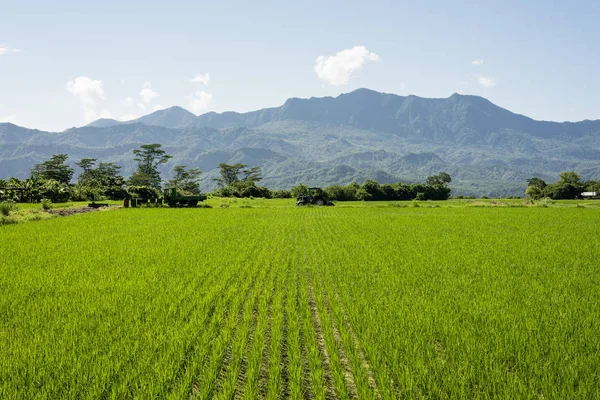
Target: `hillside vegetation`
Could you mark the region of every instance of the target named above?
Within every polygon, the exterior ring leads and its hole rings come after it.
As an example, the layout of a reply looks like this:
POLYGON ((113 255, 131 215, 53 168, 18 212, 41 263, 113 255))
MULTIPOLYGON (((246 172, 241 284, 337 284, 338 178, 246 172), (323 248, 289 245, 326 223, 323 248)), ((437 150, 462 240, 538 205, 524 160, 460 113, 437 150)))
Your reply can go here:
POLYGON ((162 110, 126 123, 110 120, 99 120, 87 126, 56 133, 25 129, 11 124, 0 124, 0 169, 6 176, 27 177, 31 166, 55 154, 68 153, 72 159, 93 157, 122 165, 125 175, 132 173, 135 167, 130 158, 131 151, 144 143, 162 143, 173 159, 162 167, 165 173, 177 165, 186 165, 204 171, 202 186, 206 190, 213 189, 219 163, 242 163, 262 167, 265 186, 275 189, 292 187, 300 183, 322 186, 374 179, 382 183, 423 181, 425 176, 445 170, 453 176, 452 190, 455 194, 503 196, 522 194, 531 175, 550 181, 562 171, 576 170, 586 179, 600 179, 600 121, 567 122, 563 123, 536 121, 503 109, 480 97, 455 94, 446 99, 430 99, 413 96, 405 97, 362 89, 333 98, 288 99, 283 106, 242 114, 232 112, 204 114, 198 117, 179 107, 162 110))

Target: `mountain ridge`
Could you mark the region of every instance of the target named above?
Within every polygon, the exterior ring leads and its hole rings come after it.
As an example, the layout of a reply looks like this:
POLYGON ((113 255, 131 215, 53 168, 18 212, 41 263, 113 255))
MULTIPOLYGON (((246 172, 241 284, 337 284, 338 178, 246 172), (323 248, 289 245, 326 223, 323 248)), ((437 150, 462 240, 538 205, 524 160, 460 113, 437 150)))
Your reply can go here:
POLYGON ((26 176, 34 163, 43 161, 55 153, 68 153, 73 163, 83 156, 120 163, 126 176, 135 169, 131 151, 143 143, 161 143, 174 158, 162 170, 168 176, 173 165, 201 166, 205 172, 202 184, 205 189, 211 189, 219 162, 239 162, 262 166, 265 185, 274 188, 290 187, 298 183, 325 185, 375 177, 386 180, 420 181, 430 174, 445 170, 453 176, 452 186, 456 193, 483 195, 522 195, 526 179, 534 175, 553 181, 562 170, 578 170, 588 179, 600 179, 600 120, 572 122, 538 121, 502 108, 479 96, 454 94, 446 98, 428 98, 381 93, 368 89, 359 89, 336 97, 289 98, 280 106, 243 113, 229 112, 219 113, 211 112, 197 116, 180 107, 159 110, 135 120, 123 122, 103 119, 82 127, 54 133, 27 129, 10 124, 0 124, 0 169, 3 175, 26 176))

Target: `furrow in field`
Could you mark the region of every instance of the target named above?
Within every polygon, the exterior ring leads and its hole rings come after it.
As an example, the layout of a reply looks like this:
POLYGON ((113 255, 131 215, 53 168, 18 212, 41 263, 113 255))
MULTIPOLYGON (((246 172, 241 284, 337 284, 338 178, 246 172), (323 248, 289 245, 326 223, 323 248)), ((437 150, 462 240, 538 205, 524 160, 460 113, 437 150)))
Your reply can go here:
POLYGON ((355 381, 349 359, 345 352, 340 333, 334 321, 334 319, 330 304, 326 293, 323 291, 324 302, 330 321, 334 340, 338 349, 339 359, 344 371, 344 376, 348 393, 348 397, 352 399, 357 399, 358 397, 355 381))
POLYGON ((273 306, 271 335, 272 335, 269 352, 268 385, 268 393, 267 398, 277 398, 281 399, 288 398, 290 393, 289 377, 290 373, 289 368, 288 343, 288 318, 287 307, 289 300, 289 283, 291 274, 289 265, 285 265, 285 278, 280 293, 276 296, 276 300, 273 306))
MULTIPOLYGON (((131 368, 131 364, 140 362, 138 353, 142 351, 142 348, 138 348, 138 351, 132 354, 128 362, 122 364, 119 370, 115 372, 107 382, 105 387, 99 398, 105 398, 114 397, 127 392, 129 387, 141 376, 145 369, 141 368, 135 369, 131 368), (124 371, 136 371, 135 375, 120 374, 124 371), (126 379, 120 382, 124 378, 126 379)), ((205 301, 201 309, 210 309, 216 303, 223 300, 222 295, 220 295, 226 287, 226 284, 217 287, 213 292, 208 294, 203 300, 205 301)), ((190 350, 193 349, 193 344, 190 344, 184 355, 181 359, 180 367, 185 368, 188 358, 190 350)), ((191 307, 186 314, 188 319, 199 306, 197 302, 187 302, 191 307)), ((212 313, 208 312, 203 320, 207 322, 213 317, 212 313)), ((154 361, 149 361, 146 365, 153 364, 157 362, 158 353, 153 355, 154 361)), ((180 301, 180 305, 185 304, 185 299, 189 299, 190 295, 187 295, 180 301)), ((230 282, 234 277, 233 273, 225 282, 230 282)), ((166 383, 166 388, 172 384, 166 383)), ((200 284, 202 277, 197 280, 200 284)))
MULTIPOLYGON (((327 274, 325 271, 321 271, 320 276, 329 276, 329 281, 332 293, 336 302, 334 306, 335 312, 330 306, 329 310, 341 315, 340 325, 345 332, 341 334, 338 329, 338 337, 342 338, 348 334, 350 340, 346 340, 358 360, 360 366, 366 373, 367 383, 375 398, 381 399, 382 396, 372 370, 366 357, 361 344, 353 328, 350 320, 348 316, 348 309, 346 308, 333 283, 331 273, 327 274)), ((341 234, 341 230, 337 229, 330 224, 324 223, 322 219, 321 221, 316 222, 325 236, 329 237, 334 242, 338 242, 349 239, 341 234)), ((350 264, 355 258, 351 255, 346 246, 340 246, 340 248, 345 254, 346 261, 350 264)), ((317 247, 321 246, 320 251, 321 257, 327 257, 331 254, 323 246, 322 240, 316 243, 317 247)), ((355 229, 351 229, 350 232, 360 232, 360 230, 355 229)), ((354 380, 354 387, 356 390, 356 380, 354 380)), ((327 265, 327 261, 323 261, 324 265, 327 265)), ((349 219, 348 222, 354 222, 349 219)))
POLYGON ((255 320, 255 328, 244 352, 245 355, 236 386, 235 399, 250 398, 254 399, 260 397, 260 384, 261 374, 266 346, 265 341, 267 337, 270 319, 269 313, 271 308, 275 291, 275 287, 278 277, 278 273, 272 273, 270 286, 265 290, 265 295, 260 298, 256 309, 255 320))
POLYGON ((309 275, 309 286, 311 302, 315 314, 318 318, 323 346, 325 350, 331 349, 329 362, 339 397, 354 399, 358 398, 355 380, 350 361, 346 353, 342 339, 330 305, 326 287, 323 282, 323 275, 330 273, 329 265, 325 256, 331 253, 332 238, 326 227, 320 226, 321 236, 311 245, 311 261, 309 275))
POLYGON ((320 316, 317 307, 312 280, 308 279, 308 285, 309 305, 316 336, 316 340, 324 369, 326 388, 326 399, 333 399, 337 398, 334 381, 330 358, 325 341, 325 339, 320 316))
POLYGON ((226 355, 223 359, 221 366, 221 371, 216 386, 216 398, 230 398, 235 395, 236 385, 245 355, 244 351, 247 347, 249 338, 253 333, 256 326, 255 321, 256 311, 259 301, 263 295, 264 289, 268 278, 272 269, 272 264, 269 264, 269 268, 266 268, 261 279, 261 283, 257 290, 253 289, 250 293, 255 292, 251 295, 247 296, 246 300, 241 306, 238 315, 236 325, 233 331, 227 348, 226 355))
POLYGON ((362 366, 365 370, 367 372, 369 385, 375 394, 377 399, 382 399, 379 389, 368 362, 363 351, 359 340, 355 333, 351 323, 347 315, 347 311, 342 302, 342 301, 337 293, 334 294, 337 302, 337 307, 340 309, 345 326, 346 329, 352 339, 357 354, 360 360, 362 366))
POLYGON ((268 304, 266 313, 267 315, 267 319, 264 336, 264 341, 262 353, 262 359, 260 367, 258 387, 259 395, 258 397, 262 399, 266 398, 268 391, 269 369, 269 363, 271 352, 271 345, 272 333, 271 331, 273 323, 273 304, 277 287, 276 284, 272 290, 268 304))
MULTIPOLYGON (((214 397, 217 392, 220 377, 222 377, 227 368, 231 351, 230 345, 237 330, 240 317, 240 313, 243 313, 244 305, 247 304, 251 293, 254 289, 259 278, 259 274, 251 273, 251 279, 242 283, 242 287, 233 288, 238 294, 231 309, 236 311, 229 313, 220 330, 218 335, 206 346, 207 354, 203 357, 204 363, 199 373, 197 386, 199 389, 198 396, 202 398, 209 398, 214 397), (243 293, 239 293, 241 289, 243 293)), ((266 271, 263 271, 261 279, 266 277, 266 271)), ((249 267, 248 271, 253 271, 249 267)))

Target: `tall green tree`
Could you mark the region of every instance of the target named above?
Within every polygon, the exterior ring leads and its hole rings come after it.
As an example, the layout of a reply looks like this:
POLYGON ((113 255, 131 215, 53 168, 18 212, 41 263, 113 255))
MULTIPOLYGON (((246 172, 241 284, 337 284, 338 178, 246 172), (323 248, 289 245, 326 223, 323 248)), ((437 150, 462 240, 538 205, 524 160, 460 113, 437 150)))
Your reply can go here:
POLYGON ((220 177, 218 178, 213 178, 214 181, 218 183, 222 187, 227 187, 240 180, 239 176, 243 170, 248 166, 240 163, 234 164, 230 164, 222 163, 218 165, 220 177))
POLYGON ((547 186, 546 182, 542 179, 538 177, 533 177, 529 179, 527 179, 527 182, 528 186, 534 186, 542 190, 547 186))
POLYGON ((239 163, 235 164, 230 164, 222 163, 218 165, 220 176, 219 178, 213 178, 214 181, 218 183, 222 187, 226 187, 234 184, 238 182, 242 182, 254 184, 262 180, 262 173, 260 167, 256 166, 248 169, 248 165, 239 163))
POLYGON ((167 185, 170 187, 176 187, 180 191, 184 193, 195 194, 197 195, 200 194, 200 187, 199 178, 202 172, 197 168, 186 169, 186 166, 182 165, 178 165, 173 168, 175 175, 172 179, 168 181, 167 185))
POLYGON ((244 174, 243 181, 248 182, 256 183, 262 180, 262 172, 260 168, 261 167, 256 166, 255 167, 249 168, 244 168, 242 171, 243 176, 244 174))
POLYGON ((68 154, 56 154, 51 157, 51 159, 39 164, 35 165, 31 172, 32 177, 43 181, 52 180, 68 185, 74 173, 74 169, 68 166, 66 162, 68 158, 68 154))
POLYGON ((138 162, 138 169, 130 179, 130 185, 132 182, 144 182, 148 185, 160 190, 161 180, 160 172, 158 170, 158 166, 167 162, 173 157, 171 155, 167 155, 160 144, 154 143, 156 144, 150 144, 142 145, 140 149, 132 150, 135 156, 134 160, 138 162))
POLYGON ((445 185, 451 182, 451 177, 448 173, 444 172, 440 172, 439 174, 430 176, 427 178, 426 183, 429 185, 445 185))
POLYGON ((580 184, 581 179, 581 175, 573 171, 565 171, 560 173, 559 178, 559 183, 564 184, 570 184, 576 186, 580 184))
POLYGON ((76 164, 84 170, 79 176, 75 189, 76 197, 87 198, 93 199, 98 196, 105 196, 111 199, 122 199, 126 194, 124 187, 125 183, 124 179, 120 174, 121 167, 111 162, 101 162, 96 166, 96 159, 90 158, 85 158, 76 164))

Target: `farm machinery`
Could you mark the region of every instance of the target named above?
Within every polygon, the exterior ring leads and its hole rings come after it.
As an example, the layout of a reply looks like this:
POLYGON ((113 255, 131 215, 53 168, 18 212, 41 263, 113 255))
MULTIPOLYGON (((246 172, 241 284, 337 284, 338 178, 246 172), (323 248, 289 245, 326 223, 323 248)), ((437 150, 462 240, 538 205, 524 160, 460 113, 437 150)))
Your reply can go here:
POLYGON ((313 187, 307 189, 306 193, 298 196, 296 204, 298 206, 312 205, 323 206, 334 206, 334 203, 327 199, 322 189, 317 187, 313 187))
POLYGON ((164 199, 163 201, 171 207, 176 207, 186 205, 190 207, 194 207, 197 206, 198 202, 206 200, 207 196, 203 194, 193 195, 189 195, 181 194, 176 188, 172 187, 170 188, 164 189, 163 195, 164 199))

